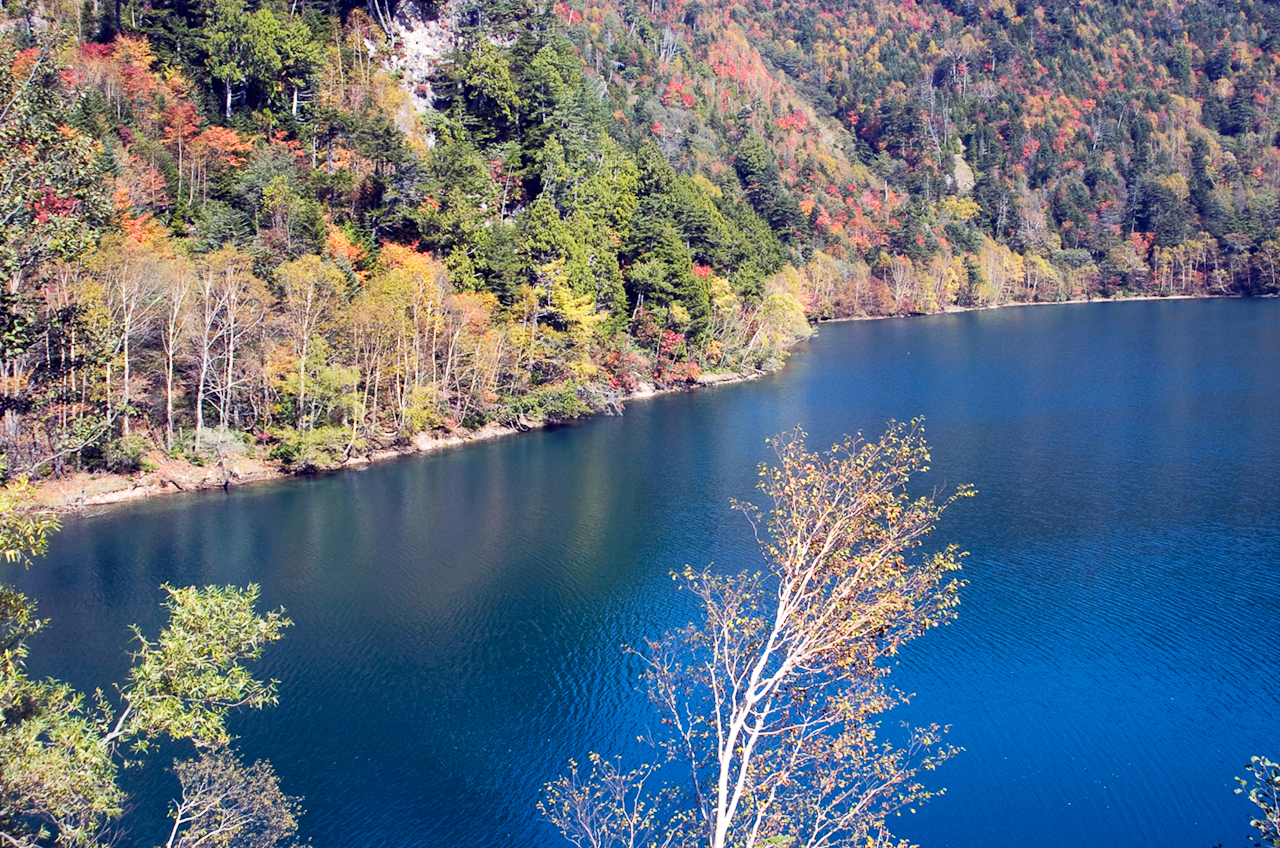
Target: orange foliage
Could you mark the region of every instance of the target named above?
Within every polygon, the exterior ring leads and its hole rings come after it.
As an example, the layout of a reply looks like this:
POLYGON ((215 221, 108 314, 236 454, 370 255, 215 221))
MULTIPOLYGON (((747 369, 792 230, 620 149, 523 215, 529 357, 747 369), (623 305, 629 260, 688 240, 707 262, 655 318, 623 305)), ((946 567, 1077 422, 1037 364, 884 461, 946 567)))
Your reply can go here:
POLYGON ((158 222, 148 213, 135 217, 124 211, 119 218, 120 226, 128 239, 139 245, 148 247, 155 246, 163 246, 167 244, 168 235, 164 226, 158 222))
POLYGON ((325 245, 325 255, 341 267, 351 269, 368 255, 364 247, 350 240, 348 236, 340 229, 331 223, 328 223, 325 245))
POLYGON ((215 126, 211 126, 204 129, 193 142, 193 149, 211 154, 214 159, 232 167, 239 167, 247 161, 245 154, 252 150, 252 145, 233 129, 215 126))

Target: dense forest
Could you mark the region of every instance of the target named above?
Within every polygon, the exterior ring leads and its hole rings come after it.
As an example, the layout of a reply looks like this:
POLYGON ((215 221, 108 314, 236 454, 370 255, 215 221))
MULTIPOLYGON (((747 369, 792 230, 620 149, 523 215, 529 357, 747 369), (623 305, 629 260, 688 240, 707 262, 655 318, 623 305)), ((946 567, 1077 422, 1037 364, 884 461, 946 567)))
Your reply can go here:
POLYGON ((294 468, 327 467, 358 453, 491 422, 521 426, 609 409, 640 386, 694 383, 707 372, 774 368, 810 320, 1111 296, 1276 293, 1280 241, 1280 90, 1275 79, 1280 9, 1262 2, 907 0, 701 2, 330 0, 115 0, 9 3, 0 44, 0 257, 3 263, 0 370, 4 475, 61 475, 71 469, 140 470, 154 449, 198 463, 233 452, 268 456, 294 468))

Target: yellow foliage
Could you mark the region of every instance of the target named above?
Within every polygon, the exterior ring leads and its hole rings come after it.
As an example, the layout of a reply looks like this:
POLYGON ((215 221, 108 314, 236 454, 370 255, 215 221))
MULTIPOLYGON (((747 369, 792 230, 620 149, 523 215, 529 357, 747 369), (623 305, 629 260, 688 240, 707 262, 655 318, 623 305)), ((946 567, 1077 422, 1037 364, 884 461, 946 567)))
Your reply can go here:
POLYGON ((789 266, 784 271, 772 278, 767 285, 767 293, 760 310, 762 324, 766 326, 770 335, 781 345, 789 344, 792 340, 808 338, 813 332, 807 321, 805 309, 799 294, 803 292, 803 278, 797 270, 789 266), (799 287, 793 287, 799 281, 799 287))
POLYGON ((722 197, 723 191, 700 172, 694 176, 693 181, 706 192, 709 197, 716 198, 722 197))
POLYGON ((784 291, 777 291, 767 295, 761 304, 759 316, 762 334, 775 348, 787 347, 793 340, 806 338, 812 334, 812 330, 808 325, 802 305, 793 295, 784 291))
POLYGON ((1163 176, 1157 177, 1156 181, 1161 185, 1168 189, 1181 200, 1186 201, 1189 197, 1189 187, 1185 178, 1179 173, 1175 173, 1163 176))
POLYGON ((1004 258, 1004 270, 1007 278, 1011 280, 1018 280, 1023 278, 1025 273, 1025 265, 1024 258, 1019 254, 1009 250, 1004 258))
POLYGON ((946 268, 944 275, 943 291, 946 304, 955 304, 960 287, 960 277, 954 262, 946 268))
POLYGON ((430 254, 419 252, 408 247, 388 242, 381 249, 381 263, 387 272, 397 272, 410 279, 420 282, 429 281, 438 286, 446 285, 448 281, 448 274, 446 266, 430 254))
POLYGON ((426 158, 431 154, 424 125, 418 118, 418 114, 408 90, 392 77, 384 73, 378 73, 375 98, 383 113, 393 116, 396 128, 404 134, 405 140, 413 151, 420 157, 426 158))
POLYGON ((708 364, 714 366, 720 364, 723 358, 724 344, 718 340, 714 340, 709 343, 706 346, 704 355, 708 364))
POLYGON ((570 362, 567 367, 570 376, 574 381, 582 383, 589 383, 595 381, 603 375, 601 369, 588 359, 578 359, 570 362))
POLYGON ((563 260, 559 258, 540 267, 540 275, 549 282, 547 300, 551 312, 558 316, 574 345, 584 349, 591 341, 606 315, 595 312, 596 298, 594 292, 576 296, 569 283, 563 260))
POLYGON ((707 280, 709 288, 710 300, 713 315, 719 318, 736 314, 738 307, 737 299, 728 280, 718 275, 710 275, 707 280))
POLYGON ((942 199, 939 205, 946 215, 952 219, 964 222, 970 221, 980 210, 979 204, 969 197, 947 196, 942 199))

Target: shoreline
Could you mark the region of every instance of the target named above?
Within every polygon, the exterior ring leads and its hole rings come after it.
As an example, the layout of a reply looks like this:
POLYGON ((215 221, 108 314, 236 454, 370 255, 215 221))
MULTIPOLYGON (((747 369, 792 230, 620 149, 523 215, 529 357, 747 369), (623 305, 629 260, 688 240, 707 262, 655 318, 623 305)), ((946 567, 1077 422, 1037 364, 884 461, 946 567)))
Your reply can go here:
MULTIPOLYGON (((228 456, 209 466, 199 466, 169 457, 158 451, 152 451, 147 457, 158 466, 156 470, 131 474, 104 472, 74 472, 59 480, 49 479, 37 481, 35 509, 65 515, 80 514, 93 507, 105 507, 163 495, 217 490, 291 478, 331 474, 384 461, 418 456, 521 434, 571 422, 556 420, 544 420, 524 426, 486 424, 475 430, 457 431, 445 435, 417 434, 407 446, 372 450, 351 456, 335 467, 322 469, 291 470, 274 461, 243 456, 228 456)), ((718 372, 702 375, 696 382, 661 388, 647 383, 621 399, 622 403, 755 380, 771 372, 718 372)))
MULTIPOLYGON (((281 479, 335 473, 387 460, 417 456, 542 429, 568 421, 546 420, 523 426, 487 424, 477 429, 437 436, 427 433, 418 434, 405 447, 376 449, 349 457, 336 467, 327 469, 289 470, 272 461, 241 456, 224 457, 215 466, 197 466, 167 457, 155 450, 149 457, 159 466, 157 470, 132 474, 75 472, 61 479, 37 481, 37 508, 63 514, 78 514, 91 507, 102 507, 166 494, 223 489, 281 479)), ((939 312, 881 316, 865 315, 818 320, 814 325, 907 318, 1022 307, 1160 300, 1238 299, 1234 295, 1137 295, 1120 297, 1008 303, 996 306, 950 307, 939 312)), ((773 372, 718 372, 703 375, 694 383, 661 388, 646 383, 621 400, 625 402, 749 381, 773 372)))
MULTIPOLYGON (((1241 295, 1214 294, 1198 295, 1141 295, 1091 298, 1076 298, 1058 301, 1020 301, 991 306, 950 306, 937 312, 929 313, 913 313, 905 315, 868 315, 823 319, 816 325, 867 321, 888 320, 898 318, 918 318, 981 311, 993 311, 1017 307, 1035 307, 1083 304, 1117 303, 1137 301, 1203 300, 1220 299, 1242 299, 1241 295)), ((1251 295, 1256 298, 1272 298, 1280 296, 1275 294, 1251 295)))

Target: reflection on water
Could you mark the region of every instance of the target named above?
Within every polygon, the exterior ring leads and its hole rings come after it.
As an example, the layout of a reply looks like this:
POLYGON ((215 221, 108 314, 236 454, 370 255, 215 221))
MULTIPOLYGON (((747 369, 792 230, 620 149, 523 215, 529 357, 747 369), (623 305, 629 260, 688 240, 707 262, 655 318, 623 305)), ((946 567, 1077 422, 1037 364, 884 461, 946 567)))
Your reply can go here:
MULTIPOLYGON (((281 706, 234 720, 246 757, 271 757, 289 792, 306 795, 304 829, 316 846, 561 845, 533 809, 540 786, 589 749, 623 751, 651 719, 622 648, 689 619, 694 609, 668 576, 686 563, 755 568, 754 542, 727 499, 751 495, 768 436, 801 423, 817 447, 853 430, 880 431, 888 419, 925 415, 936 464, 922 485, 977 484, 979 497, 955 506, 938 533, 971 551, 960 620, 911 646, 894 677, 917 696, 902 718, 951 723, 952 741, 968 750, 929 778, 950 791, 900 823, 902 834, 927 846, 1229 845, 1244 838, 1249 810, 1230 790, 1250 753, 1280 755, 1277 637, 1280 633, 1280 301, 1181 301, 1032 308, 824 327, 781 374, 750 383, 633 403, 624 415, 332 476, 131 505, 68 521, 45 562, 13 576, 55 623, 35 644, 32 668, 92 689, 122 678, 130 621, 159 628, 160 583, 262 583, 264 603, 285 606, 296 624, 262 663, 280 682, 281 706)), ((147 810, 127 843, 156 845, 169 792, 165 753, 126 775, 147 810)))

